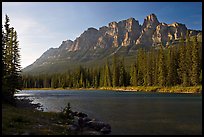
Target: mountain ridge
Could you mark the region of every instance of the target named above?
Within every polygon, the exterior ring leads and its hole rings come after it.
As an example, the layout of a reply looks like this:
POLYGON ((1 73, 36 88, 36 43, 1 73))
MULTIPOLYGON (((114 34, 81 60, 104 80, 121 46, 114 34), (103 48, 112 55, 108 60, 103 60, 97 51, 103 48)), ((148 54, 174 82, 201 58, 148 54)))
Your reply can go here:
POLYGON ((135 18, 131 17, 125 20, 122 20, 117 22, 115 21, 108 23, 108 26, 103 26, 98 29, 91 27, 86 30, 78 37, 73 41, 69 40, 63 41, 59 48, 51 48, 42 54, 40 58, 39 58, 33 63, 22 70, 22 72, 33 72, 31 71, 40 67, 46 66, 48 64, 54 64, 61 61, 69 64, 69 63, 74 61, 77 62, 84 62, 92 60, 99 58, 103 58, 103 54, 107 55, 107 56, 120 51, 120 49, 125 47, 129 50, 137 49, 137 47, 149 47, 161 45, 166 46, 177 43, 181 37, 186 37, 187 29, 189 32, 189 36, 193 36, 197 35, 198 37, 202 37, 202 31, 189 29, 182 23, 174 22, 171 24, 167 24, 163 22, 159 22, 156 15, 152 13, 145 18, 143 23, 144 24, 140 25, 138 20, 135 20, 135 18))

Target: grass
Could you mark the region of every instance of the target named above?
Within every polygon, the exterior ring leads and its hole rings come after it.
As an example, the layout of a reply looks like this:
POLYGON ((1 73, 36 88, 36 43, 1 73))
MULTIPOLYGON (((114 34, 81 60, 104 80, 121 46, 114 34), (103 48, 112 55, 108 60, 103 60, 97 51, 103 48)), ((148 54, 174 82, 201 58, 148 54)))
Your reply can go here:
POLYGON ((102 87, 99 89, 105 90, 109 90, 124 91, 132 91, 134 92, 138 91, 153 92, 159 92, 174 93, 201 93, 202 91, 202 85, 198 86, 188 87, 177 86, 169 87, 151 86, 145 86, 129 87, 102 87))
POLYGON ((107 90, 124 91, 130 91, 135 92, 139 91, 152 92, 158 92, 175 93, 201 93, 202 91, 202 85, 198 85, 200 86, 193 86, 189 87, 177 86, 168 87, 152 86, 138 86, 134 87, 136 86, 120 87, 107 87, 91 88, 26 88, 23 90, 70 90, 68 89, 73 90, 107 90))
POLYGON ((67 119, 67 120, 62 117, 61 113, 49 112, 44 112, 34 109, 28 108, 24 108, 16 107, 3 103, 2 106, 2 135, 21 135, 25 134, 34 135, 66 135, 75 134, 73 133, 67 129, 67 124, 71 123, 71 120, 67 119))

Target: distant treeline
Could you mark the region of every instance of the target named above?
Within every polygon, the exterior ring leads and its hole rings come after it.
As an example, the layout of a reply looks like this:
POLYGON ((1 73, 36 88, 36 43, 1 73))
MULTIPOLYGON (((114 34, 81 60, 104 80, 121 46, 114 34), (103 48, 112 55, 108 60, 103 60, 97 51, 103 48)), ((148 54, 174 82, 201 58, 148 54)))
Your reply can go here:
POLYGON ((101 66, 94 66, 91 68, 87 68, 80 66, 78 69, 64 73, 54 74, 50 75, 46 74, 36 76, 26 75, 23 76, 23 88, 67 88, 65 87, 73 88, 88 88, 95 87, 93 88, 104 87, 112 87, 135 86, 173 86, 177 85, 184 86, 193 86, 200 85, 202 81, 202 43, 197 43, 197 38, 195 35, 191 40, 187 37, 185 41, 183 38, 181 38, 178 45, 165 47, 161 45, 160 47, 154 48, 147 50, 141 48, 137 50, 135 61, 131 66, 126 66, 123 58, 116 54, 113 56, 111 60, 107 60, 106 64, 101 66))

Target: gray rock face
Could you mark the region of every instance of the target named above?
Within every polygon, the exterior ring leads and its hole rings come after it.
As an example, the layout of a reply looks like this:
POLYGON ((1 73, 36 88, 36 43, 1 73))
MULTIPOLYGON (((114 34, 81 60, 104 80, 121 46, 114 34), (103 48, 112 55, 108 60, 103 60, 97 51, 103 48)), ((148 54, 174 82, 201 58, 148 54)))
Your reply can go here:
POLYGON ((153 44, 152 42, 153 47, 155 45, 157 45, 161 43, 165 46, 166 44, 166 46, 174 42, 175 41, 179 40, 182 37, 184 37, 185 39, 186 35, 187 29, 185 25, 180 23, 175 23, 177 22, 170 24, 168 24, 168 25, 164 23, 161 23, 157 26, 155 31, 153 35, 152 36, 153 44))
POLYGON ((117 23, 118 22, 112 22, 107 25, 109 26, 98 31, 101 31, 102 36, 99 37, 96 47, 101 47, 103 48, 112 47, 127 46, 132 45, 139 36, 140 35, 141 25, 140 27, 138 20, 137 22, 134 18, 130 18, 126 20, 123 20, 117 23), (105 34, 104 32, 105 30, 105 34))
POLYGON ((59 58, 63 53, 64 55, 64 52, 72 46, 73 42, 74 41, 68 40, 64 41, 63 41, 61 45, 60 44, 59 48, 51 48, 45 52, 44 52, 40 58, 35 61, 33 65, 42 65, 48 63, 48 62, 53 60, 54 59, 59 58))
POLYGON ((87 28, 89 29, 85 31, 79 36, 81 37, 76 38, 76 39, 68 50, 69 51, 74 51, 88 49, 93 48, 96 43, 99 36, 98 34, 98 30, 94 28, 87 28))
POLYGON ((73 41, 69 40, 65 41, 63 41, 59 48, 60 51, 67 50, 70 48, 73 43, 73 41))
POLYGON ((155 14, 151 14, 145 18, 144 21, 143 25, 142 26, 142 31, 140 36, 136 41, 136 45, 140 44, 145 45, 152 45, 153 42, 152 37, 152 36, 156 29, 157 25, 159 25, 159 22, 155 14))

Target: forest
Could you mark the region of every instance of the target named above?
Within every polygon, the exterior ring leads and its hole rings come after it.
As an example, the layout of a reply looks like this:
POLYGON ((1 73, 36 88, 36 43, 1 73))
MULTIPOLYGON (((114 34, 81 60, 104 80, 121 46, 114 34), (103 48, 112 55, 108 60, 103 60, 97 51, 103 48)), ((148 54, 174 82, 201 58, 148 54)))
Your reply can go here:
POLYGON ((202 81, 202 43, 198 43, 196 35, 189 39, 188 31, 185 39, 182 37, 177 45, 164 46, 161 44, 160 46, 149 49, 142 48, 138 49, 136 57, 134 62, 132 62, 131 66, 126 66, 124 58, 116 53, 112 57, 112 59, 108 58, 105 64, 100 66, 88 67, 79 66, 76 70, 68 71, 64 73, 49 74, 33 75, 23 75, 22 79, 24 88, 88 88, 111 87, 141 86, 160 86, 164 87, 177 86, 182 86, 184 87, 201 85, 202 81))

